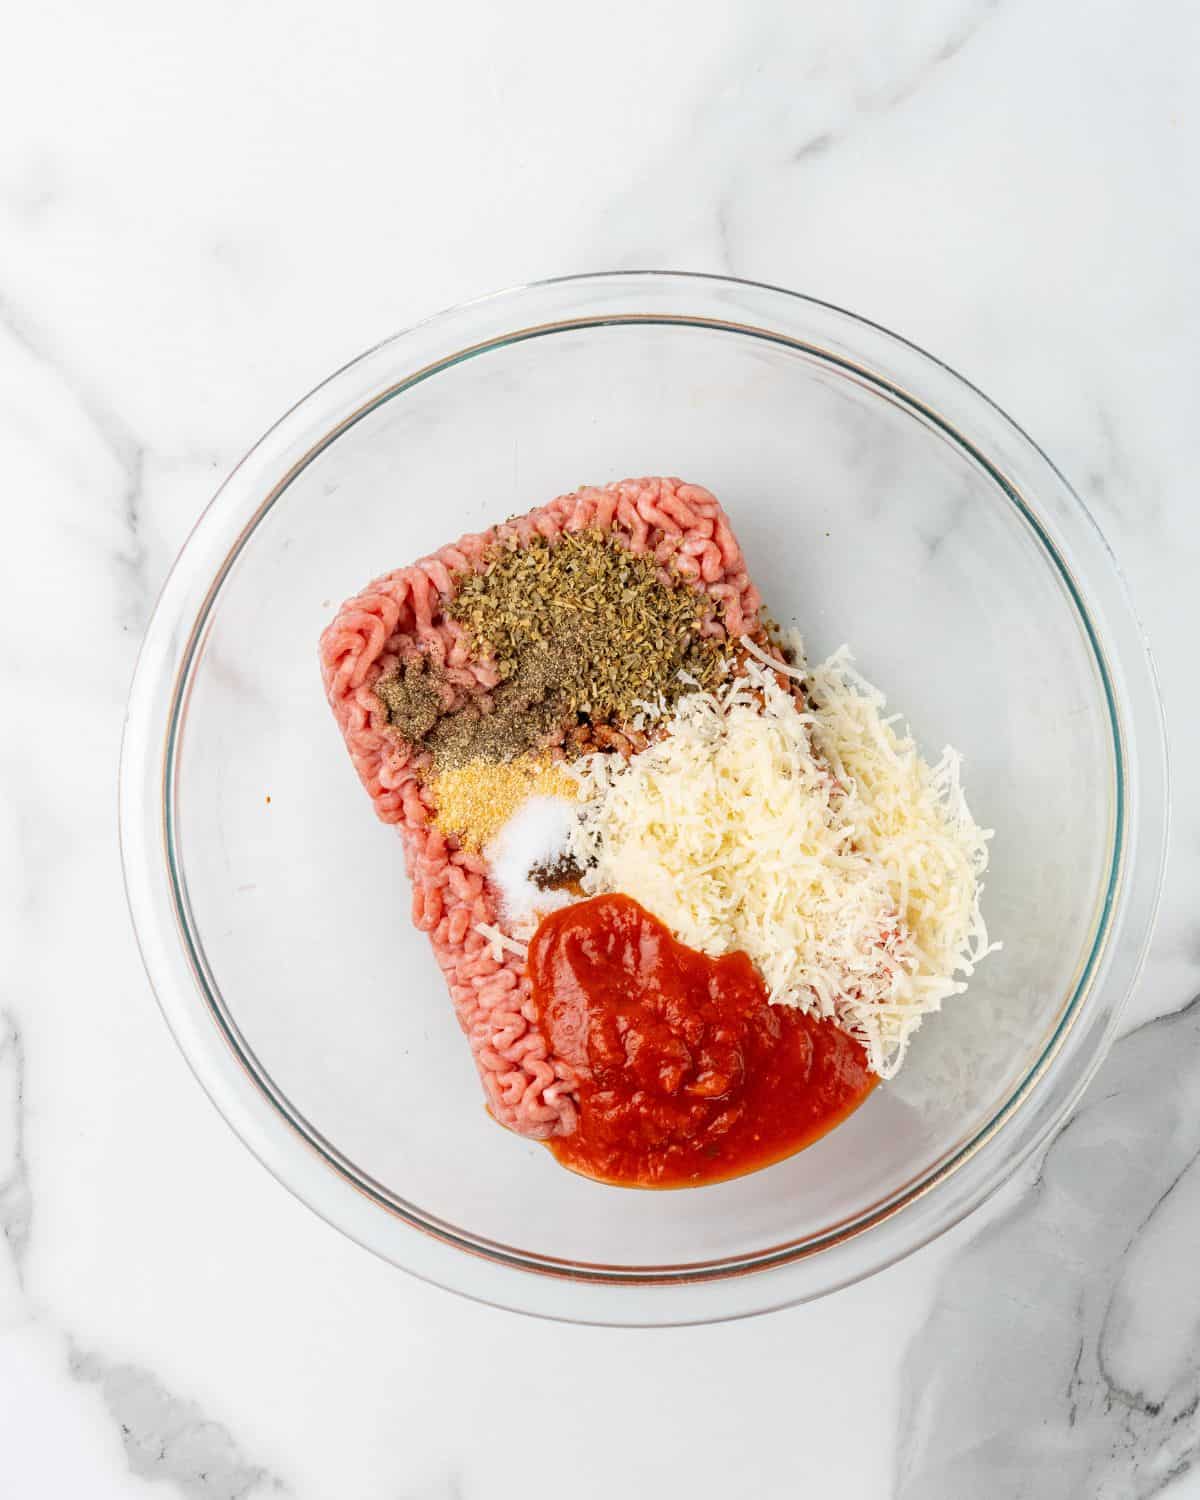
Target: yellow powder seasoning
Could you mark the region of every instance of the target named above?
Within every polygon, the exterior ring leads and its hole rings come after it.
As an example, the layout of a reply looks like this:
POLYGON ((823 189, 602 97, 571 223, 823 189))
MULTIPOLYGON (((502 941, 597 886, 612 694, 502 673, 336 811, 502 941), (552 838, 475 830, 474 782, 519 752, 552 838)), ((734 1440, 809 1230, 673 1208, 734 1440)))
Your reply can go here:
POLYGON ((520 805, 531 795, 548 795, 576 801, 578 786, 570 774, 546 755, 525 754, 507 762, 491 762, 480 759, 440 771, 431 778, 430 786, 437 810, 435 825, 445 834, 457 836, 465 847, 476 851, 492 840, 520 805))

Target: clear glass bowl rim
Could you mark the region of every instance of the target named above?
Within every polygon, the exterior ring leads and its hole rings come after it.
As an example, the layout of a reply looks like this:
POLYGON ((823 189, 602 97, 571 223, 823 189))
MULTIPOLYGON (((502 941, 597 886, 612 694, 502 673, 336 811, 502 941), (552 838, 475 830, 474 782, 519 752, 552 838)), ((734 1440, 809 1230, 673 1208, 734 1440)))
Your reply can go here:
POLYGON ((126 890, 140 949, 160 1006, 193 1071, 235 1131, 276 1177, 336 1227, 400 1267, 471 1297, 537 1315, 598 1323, 643 1324, 695 1322, 743 1316, 824 1294, 879 1270, 948 1229, 999 1187, 1067 1114, 1104 1056, 1145 955, 1161 886, 1169 814, 1165 738, 1153 662, 1117 565, 1092 516, 1048 458, 1000 408, 942 362, 870 320, 787 289, 700 273, 629 271, 554 278, 460 304, 383 341, 328 378, 278 422, 232 472, 198 522, 163 586, 135 669, 122 744, 119 825, 126 890), (487 350, 561 330, 633 321, 684 324, 768 338, 838 365, 931 421, 981 465, 1016 505, 1063 577, 1093 649, 1112 724, 1116 786, 1112 864, 1091 950, 1053 1038, 999 1110, 948 1163, 835 1234, 725 1262, 634 1269, 561 1262, 495 1245, 431 1218, 360 1174, 282 1097, 241 1036, 192 933, 184 879, 174 857, 175 756, 190 678, 223 579, 262 518, 304 466, 371 410, 429 376, 487 350), (1049 495, 1072 522, 1067 536, 1038 509, 1036 498, 1049 495), (1002 472, 982 448, 985 443, 1010 458, 1002 472))

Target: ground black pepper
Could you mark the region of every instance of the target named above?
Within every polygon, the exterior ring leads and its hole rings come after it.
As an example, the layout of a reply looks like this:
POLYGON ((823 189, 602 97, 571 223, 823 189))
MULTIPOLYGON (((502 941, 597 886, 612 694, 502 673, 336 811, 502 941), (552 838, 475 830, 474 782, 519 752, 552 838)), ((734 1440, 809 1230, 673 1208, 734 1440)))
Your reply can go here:
POLYGON ((529 870, 529 878, 539 890, 554 890, 576 886, 584 873, 583 867, 570 854, 562 854, 552 861, 536 864, 529 870))
POLYGON ((437 668, 427 657, 419 656, 408 660, 395 672, 377 682, 373 691, 388 709, 389 721, 408 740, 419 743, 432 730, 445 710, 448 695, 445 682, 437 668))

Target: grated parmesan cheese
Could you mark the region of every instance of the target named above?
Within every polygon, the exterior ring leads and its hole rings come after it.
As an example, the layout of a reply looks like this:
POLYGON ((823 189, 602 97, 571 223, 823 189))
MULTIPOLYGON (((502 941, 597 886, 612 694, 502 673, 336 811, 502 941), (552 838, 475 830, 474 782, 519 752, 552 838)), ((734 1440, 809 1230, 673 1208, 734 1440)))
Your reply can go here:
POLYGON ((681 698, 666 723, 668 735, 628 761, 599 753, 575 766, 584 803, 572 838, 587 894, 617 891, 630 895, 667 924, 683 942, 713 956, 745 950, 762 973, 771 1000, 835 1020, 863 1044, 873 1072, 893 1077, 922 1018, 966 987, 961 981, 990 950, 979 904, 989 836, 970 817, 959 779, 959 757, 948 748, 934 768, 922 760, 912 739, 883 714, 885 698, 857 674, 845 649, 811 671, 782 666, 744 640, 751 657, 735 679, 713 692, 698 691, 681 698), (779 686, 775 671, 803 680, 813 700, 807 710, 779 686))

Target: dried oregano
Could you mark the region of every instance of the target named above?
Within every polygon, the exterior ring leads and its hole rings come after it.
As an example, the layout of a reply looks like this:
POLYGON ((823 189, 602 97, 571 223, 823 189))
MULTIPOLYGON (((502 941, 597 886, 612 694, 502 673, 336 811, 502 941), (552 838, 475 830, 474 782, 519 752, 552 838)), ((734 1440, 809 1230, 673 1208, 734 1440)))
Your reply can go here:
POLYGON ((480 571, 462 575, 446 612, 465 627, 476 653, 495 662, 501 678, 486 708, 473 700, 447 710, 444 677, 425 659, 418 659, 376 685, 375 691, 389 710, 389 722, 408 739, 429 751, 439 771, 477 761, 508 761, 581 723, 622 725, 642 701, 674 702, 686 685, 681 675, 710 688, 725 672, 722 646, 700 632, 714 605, 682 579, 666 584, 654 559, 630 553, 605 532, 584 531, 494 547, 480 571))
POLYGON ((712 686, 723 672, 721 648, 699 630, 712 601, 683 582, 664 583, 654 558, 631 554, 607 533, 587 529, 548 540, 538 536, 525 546, 501 546, 490 555, 482 571, 464 577, 447 611, 469 631, 475 650, 494 658, 504 679, 516 682, 533 674, 552 683, 553 696, 563 717, 584 714, 594 722, 627 720, 638 702, 664 697, 669 704, 682 691, 681 670, 705 686, 712 686))

